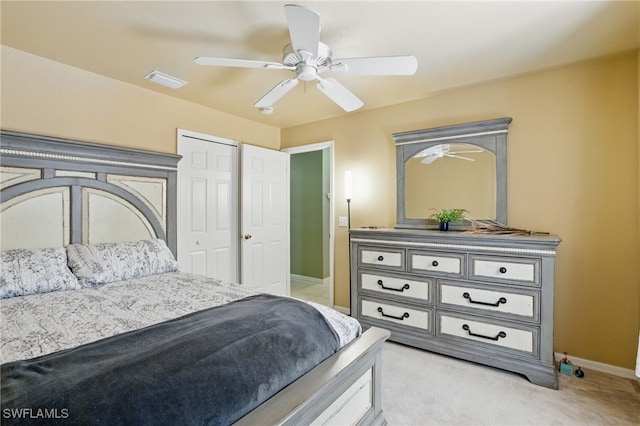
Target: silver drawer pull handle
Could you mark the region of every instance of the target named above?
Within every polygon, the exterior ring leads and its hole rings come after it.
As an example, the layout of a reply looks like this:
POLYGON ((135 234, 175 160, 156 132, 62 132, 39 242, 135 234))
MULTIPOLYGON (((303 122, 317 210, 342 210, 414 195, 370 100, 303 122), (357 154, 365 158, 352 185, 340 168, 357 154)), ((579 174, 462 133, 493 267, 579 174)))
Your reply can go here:
POLYGON ((505 274, 507 272, 507 268, 505 267, 500 267, 499 270, 500 273, 505 274))
POLYGON ((463 295, 464 299, 468 299, 469 303, 489 306, 493 306, 498 307, 501 303, 506 305, 507 301, 508 300, 504 297, 500 297, 497 302, 494 303, 477 301, 472 300, 470 294, 467 292, 463 293, 463 295))
POLYGON ((405 312, 401 317, 385 314, 382 307, 378 307, 377 310, 383 317, 387 317, 399 320, 404 320, 405 318, 409 318, 409 313, 405 312))
POLYGON ((462 328, 471 336, 487 339, 491 340, 498 341, 499 338, 506 338, 507 334, 503 331, 501 331, 494 337, 477 334, 476 334, 470 331, 470 327, 467 324, 463 324, 462 328))
POLYGON ((410 285, 407 283, 406 283, 400 288, 385 287, 382 280, 378 280, 377 283, 382 289, 395 291, 402 292, 405 290, 409 290, 410 289, 410 285))

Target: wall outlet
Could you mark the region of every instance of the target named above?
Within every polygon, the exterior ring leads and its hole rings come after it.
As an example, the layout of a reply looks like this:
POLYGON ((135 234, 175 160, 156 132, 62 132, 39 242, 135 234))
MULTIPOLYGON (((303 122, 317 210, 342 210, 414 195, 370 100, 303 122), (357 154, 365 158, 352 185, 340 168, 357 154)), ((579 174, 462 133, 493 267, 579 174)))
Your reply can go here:
POLYGON ((339 217, 339 227, 347 227, 348 225, 348 218, 346 217, 339 217))

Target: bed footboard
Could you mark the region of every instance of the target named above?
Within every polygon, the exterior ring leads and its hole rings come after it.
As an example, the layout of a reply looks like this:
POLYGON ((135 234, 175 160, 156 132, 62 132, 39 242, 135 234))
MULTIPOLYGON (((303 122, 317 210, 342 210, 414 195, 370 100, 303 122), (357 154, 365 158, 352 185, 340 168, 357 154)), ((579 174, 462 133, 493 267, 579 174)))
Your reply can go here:
POLYGON ((260 425, 288 425, 343 424, 366 425, 386 425, 386 420, 383 416, 381 405, 381 353, 384 341, 390 336, 389 331, 371 326, 363 335, 323 362, 235 423, 237 426, 260 425))

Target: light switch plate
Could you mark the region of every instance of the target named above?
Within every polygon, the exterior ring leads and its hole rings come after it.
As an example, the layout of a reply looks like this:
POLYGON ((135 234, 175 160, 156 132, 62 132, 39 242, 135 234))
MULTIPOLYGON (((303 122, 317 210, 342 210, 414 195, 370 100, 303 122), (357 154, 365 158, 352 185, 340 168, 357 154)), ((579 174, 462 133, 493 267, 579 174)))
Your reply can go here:
POLYGON ((347 227, 348 225, 348 218, 346 217, 339 217, 339 227, 347 227))

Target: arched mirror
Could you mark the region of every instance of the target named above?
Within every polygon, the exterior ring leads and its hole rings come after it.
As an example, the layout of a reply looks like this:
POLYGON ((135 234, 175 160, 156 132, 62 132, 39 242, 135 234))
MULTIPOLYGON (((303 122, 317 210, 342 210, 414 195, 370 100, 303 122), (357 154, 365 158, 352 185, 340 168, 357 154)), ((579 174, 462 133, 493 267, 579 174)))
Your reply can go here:
POLYGON ((507 117, 499 119, 393 134, 397 153, 397 221, 396 228, 437 228, 437 223, 428 217, 436 211, 455 208, 465 209, 468 217, 479 220, 492 220, 506 225, 507 216, 506 199, 506 144, 507 128, 512 119, 507 117))

